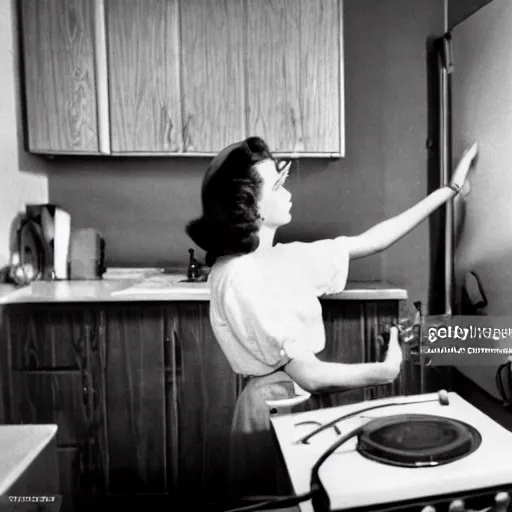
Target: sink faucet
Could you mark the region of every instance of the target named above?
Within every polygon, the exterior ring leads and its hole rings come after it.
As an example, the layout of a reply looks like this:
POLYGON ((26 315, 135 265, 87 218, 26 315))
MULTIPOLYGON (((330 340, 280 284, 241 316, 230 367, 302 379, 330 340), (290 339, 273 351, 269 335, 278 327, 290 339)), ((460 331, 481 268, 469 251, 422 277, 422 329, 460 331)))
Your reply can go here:
POLYGON ((197 279, 199 276, 199 262, 198 264, 196 257, 195 259, 194 249, 190 248, 188 252, 189 252, 189 263, 187 271, 187 278, 190 280, 197 279))
POLYGON ((200 263, 195 257, 194 249, 189 249, 189 263, 187 271, 187 280, 194 282, 203 282, 207 281, 210 269, 205 265, 200 263))

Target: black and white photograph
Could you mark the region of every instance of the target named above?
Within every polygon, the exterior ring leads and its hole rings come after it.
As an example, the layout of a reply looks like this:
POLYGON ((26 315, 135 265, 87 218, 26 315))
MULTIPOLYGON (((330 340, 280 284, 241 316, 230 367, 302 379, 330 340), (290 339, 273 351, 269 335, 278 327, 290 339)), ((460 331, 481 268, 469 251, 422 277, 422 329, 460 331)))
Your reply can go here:
POLYGON ((512 512, 512 0, 0 0, 0 501, 0 512, 108 512, 133 509, 150 512, 512 512))

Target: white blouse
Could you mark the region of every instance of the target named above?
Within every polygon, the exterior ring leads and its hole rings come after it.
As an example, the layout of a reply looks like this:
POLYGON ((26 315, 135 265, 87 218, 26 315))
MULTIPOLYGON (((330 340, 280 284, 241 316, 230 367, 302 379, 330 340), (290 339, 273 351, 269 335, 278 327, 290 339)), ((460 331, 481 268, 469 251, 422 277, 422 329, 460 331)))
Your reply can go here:
POLYGON ((210 305, 210 319, 214 334, 235 373, 253 376, 265 375, 273 372, 304 352, 319 353, 325 346, 325 333, 319 296, 341 292, 345 288, 349 266, 349 257, 345 236, 313 242, 295 242, 276 245, 268 249, 261 249, 249 254, 220 257, 213 266, 209 278, 211 294, 210 305))

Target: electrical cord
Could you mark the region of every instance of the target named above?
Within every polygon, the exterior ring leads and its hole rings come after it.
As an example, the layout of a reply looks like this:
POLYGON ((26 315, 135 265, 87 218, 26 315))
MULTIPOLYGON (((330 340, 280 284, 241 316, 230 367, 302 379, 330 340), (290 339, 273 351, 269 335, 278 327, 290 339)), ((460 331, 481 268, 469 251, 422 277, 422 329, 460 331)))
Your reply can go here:
POLYGON ((318 490, 316 486, 312 486, 310 491, 307 492, 300 495, 280 496, 269 496, 266 501, 259 502, 252 505, 247 505, 227 510, 224 512, 246 512, 273 509, 293 506, 313 498, 314 495, 318 490))
POLYGON ((364 412, 367 412, 371 410, 387 407, 398 405, 405 405, 423 403, 438 401, 443 405, 449 401, 445 390, 443 394, 441 391, 436 399, 426 400, 419 400, 413 401, 399 400, 392 402, 388 402, 383 404, 373 405, 342 415, 322 425, 296 441, 296 444, 308 444, 308 440, 313 436, 343 420, 356 416, 364 412))
POLYGON ((312 503, 314 512, 330 512, 330 501, 328 495, 320 481, 319 472, 320 468, 327 458, 340 446, 350 439, 360 434, 364 427, 364 425, 355 428, 342 436, 338 439, 322 454, 313 467, 311 473, 310 488, 317 490, 312 497, 312 503))
MULTIPOLYGON (((322 427, 322 423, 318 421, 314 420, 309 420, 305 421, 302 421, 298 423, 295 424, 296 428, 297 426, 301 426, 309 424, 318 425, 316 426, 322 427)), ((337 435, 341 435, 341 432, 337 425, 336 424, 332 426, 337 435)))

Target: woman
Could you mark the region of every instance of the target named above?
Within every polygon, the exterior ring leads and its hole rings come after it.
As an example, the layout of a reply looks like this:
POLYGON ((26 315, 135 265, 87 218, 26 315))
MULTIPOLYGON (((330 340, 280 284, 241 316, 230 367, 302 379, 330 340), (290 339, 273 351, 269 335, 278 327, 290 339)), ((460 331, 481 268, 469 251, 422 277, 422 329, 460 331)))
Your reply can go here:
MULTIPOLYGON (((325 336, 319 296, 342 291, 346 284, 350 260, 383 251, 408 233, 435 210, 457 194, 465 183, 471 165, 477 153, 476 144, 463 156, 449 185, 440 188, 402 214, 380 223, 358 236, 341 236, 309 243, 297 242, 274 245, 275 230, 291 221, 291 193, 284 187, 291 163, 274 159, 266 143, 258 137, 252 137, 225 148, 210 163, 201 186, 203 215, 187 224, 187 233, 197 245, 206 251, 206 264, 212 267, 209 279, 211 292, 210 319, 216 337, 234 372, 251 378, 237 404, 233 427, 233 450, 239 462, 248 464, 247 472, 233 461, 234 474, 243 482, 257 482, 261 491, 272 490, 262 482, 269 469, 271 446, 265 453, 264 442, 270 442, 267 399, 291 396, 297 391, 319 392, 323 390, 361 387, 391 382, 399 375, 402 358, 397 329, 391 328, 389 347, 383 362, 352 364, 320 361, 315 355, 325 347, 325 336), (257 446, 249 458, 242 449, 257 446), (258 436, 256 441, 250 441, 250 435, 258 436)), ((256 489, 245 489, 240 494, 256 492, 256 489)))

